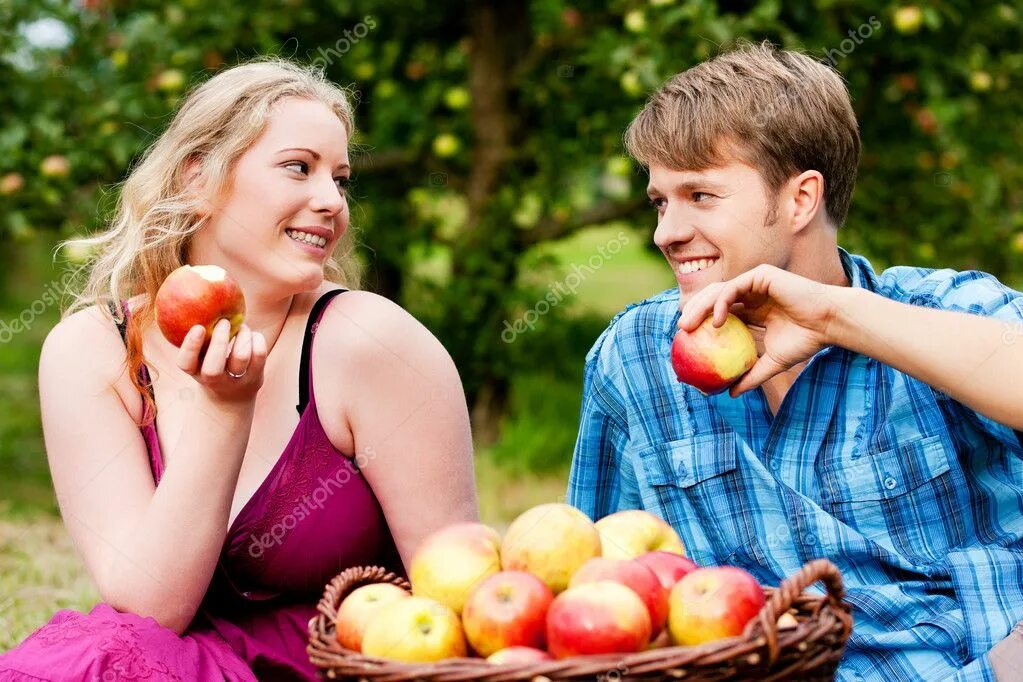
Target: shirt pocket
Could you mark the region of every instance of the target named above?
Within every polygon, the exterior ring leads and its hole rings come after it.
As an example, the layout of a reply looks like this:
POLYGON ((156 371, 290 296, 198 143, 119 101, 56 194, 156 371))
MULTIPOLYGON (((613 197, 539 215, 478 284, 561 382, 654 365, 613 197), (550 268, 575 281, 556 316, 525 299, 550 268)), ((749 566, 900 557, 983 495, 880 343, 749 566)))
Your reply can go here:
POLYGON ((964 539, 963 511, 965 484, 958 475, 958 461, 949 453, 940 435, 930 435, 906 442, 888 450, 868 452, 848 462, 826 468, 822 473, 822 495, 825 508, 839 520, 881 546, 893 550, 916 563, 930 563, 939 559, 964 539))
POLYGON ((637 452, 653 496, 653 502, 659 512, 682 536, 689 554, 698 564, 707 565, 725 562, 732 558, 738 548, 752 543, 753 530, 743 500, 747 499, 742 493, 742 480, 739 472, 734 433, 697 435, 691 438, 654 444, 637 452))

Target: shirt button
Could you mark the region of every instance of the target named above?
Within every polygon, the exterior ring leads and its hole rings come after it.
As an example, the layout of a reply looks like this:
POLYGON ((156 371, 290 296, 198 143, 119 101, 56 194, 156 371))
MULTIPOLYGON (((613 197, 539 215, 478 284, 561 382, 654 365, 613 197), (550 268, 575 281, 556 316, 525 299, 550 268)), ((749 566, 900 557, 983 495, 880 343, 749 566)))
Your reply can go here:
POLYGON ((897 482, 893 477, 889 476, 884 480, 884 484, 886 488, 890 490, 896 488, 897 482))

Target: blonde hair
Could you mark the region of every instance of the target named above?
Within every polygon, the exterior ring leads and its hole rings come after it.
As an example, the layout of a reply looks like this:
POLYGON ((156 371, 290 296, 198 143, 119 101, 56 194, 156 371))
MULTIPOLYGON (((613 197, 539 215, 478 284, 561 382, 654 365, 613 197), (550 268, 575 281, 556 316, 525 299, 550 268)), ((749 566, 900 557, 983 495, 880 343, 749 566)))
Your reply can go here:
POLYGON ((674 170, 701 170, 721 164, 731 152, 761 172, 770 190, 775 193, 788 178, 806 170, 817 170, 824 176, 826 213, 836 226, 844 224, 854 186, 860 150, 859 129, 844 81, 834 69, 803 54, 778 50, 767 41, 758 45, 744 44, 676 75, 655 92, 625 132, 625 149, 639 162, 649 167, 653 163, 674 170))
MULTIPOLYGON (((166 276, 183 264, 190 239, 208 222, 203 208, 205 200, 187 187, 186 168, 193 161, 206 187, 215 195, 227 188, 234 164, 263 131, 275 103, 289 96, 319 101, 330 107, 345 127, 350 141, 354 131, 353 111, 346 91, 326 79, 321 68, 309 67, 275 57, 263 57, 222 71, 190 91, 160 137, 146 150, 123 183, 108 230, 87 238, 65 240, 57 248, 87 249, 95 254, 85 284, 62 315, 62 319, 79 309, 114 302, 118 311, 115 321, 122 321, 121 301, 143 294, 138 310, 133 310, 127 324, 127 371, 144 400, 143 425, 155 418, 156 406, 139 376, 143 361, 141 330, 156 318, 152 302, 166 276)), ((352 230, 347 230, 325 265, 324 277, 349 288, 358 287, 359 273, 352 230)))

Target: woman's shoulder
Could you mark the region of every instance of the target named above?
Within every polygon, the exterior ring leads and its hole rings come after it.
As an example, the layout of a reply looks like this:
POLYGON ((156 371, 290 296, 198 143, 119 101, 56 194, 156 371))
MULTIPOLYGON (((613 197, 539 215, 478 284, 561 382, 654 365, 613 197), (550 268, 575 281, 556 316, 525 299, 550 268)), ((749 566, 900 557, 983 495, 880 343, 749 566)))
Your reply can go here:
POLYGON ((68 314, 49 331, 42 346, 39 368, 40 374, 51 371, 62 372, 73 366, 80 369, 107 383, 113 384, 123 372, 123 363, 126 351, 110 311, 103 306, 94 304, 68 314))
POLYGON ((317 330, 318 335, 322 333, 329 339, 328 344, 344 350, 345 354, 363 360, 370 356, 422 349, 435 352, 444 349, 431 332, 411 314, 398 304, 387 298, 371 292, 359 290, 351 290, 335 298, 325 310, 317 330))

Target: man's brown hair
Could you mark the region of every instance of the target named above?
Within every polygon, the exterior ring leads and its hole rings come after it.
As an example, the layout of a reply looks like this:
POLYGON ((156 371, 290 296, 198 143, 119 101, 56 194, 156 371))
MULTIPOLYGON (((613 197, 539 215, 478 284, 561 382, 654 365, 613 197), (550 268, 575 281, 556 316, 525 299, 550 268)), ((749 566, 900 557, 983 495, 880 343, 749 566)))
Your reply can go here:
POLYGON ((625 132, 625 147, 631 156, 648 167, 653 164, 676 170, 701 170, 724 163, 730 153, 759 170, 773 194, 787 179, 806 170, 817 170, 824 176, 824 199, 828 216, 835 226, 844 224, 855 181, 860 149, 858 126, 843 79, 835 70, 799 52, 778 50, 768 42, 755 45, 743 45, 675 75, 653 95, 625 132))

